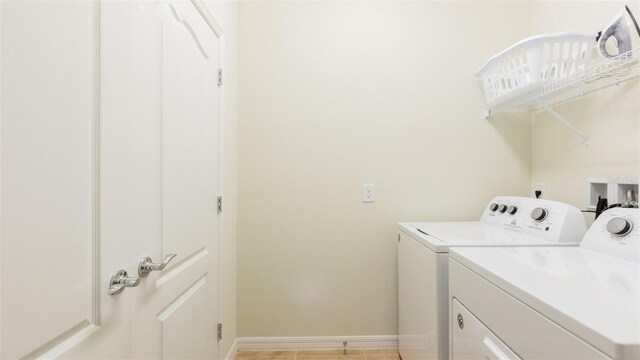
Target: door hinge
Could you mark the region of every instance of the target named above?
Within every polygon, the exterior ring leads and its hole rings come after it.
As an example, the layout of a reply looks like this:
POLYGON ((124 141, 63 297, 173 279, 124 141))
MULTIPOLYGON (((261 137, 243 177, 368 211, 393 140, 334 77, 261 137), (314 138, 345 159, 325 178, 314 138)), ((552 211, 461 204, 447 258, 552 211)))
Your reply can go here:
POLYGON ((222 323, 218 323, 217 326, 217 335, 218 341, 221 341, 222 339, 222 332, 223 330, 222 323))
POLYGON ((222 70, 220 67, 218 70, 218 86, 221 87, 222 85, 222 70))
POLYGON ((222 211, 222 196, 218 196, 217 199, 217 211, 219 215, 222 211))

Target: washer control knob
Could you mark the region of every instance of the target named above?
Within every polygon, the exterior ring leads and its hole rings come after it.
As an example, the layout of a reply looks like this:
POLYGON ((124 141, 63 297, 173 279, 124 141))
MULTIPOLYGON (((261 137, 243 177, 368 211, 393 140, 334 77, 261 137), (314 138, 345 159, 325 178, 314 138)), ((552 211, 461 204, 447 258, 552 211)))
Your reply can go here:
POLYGON ((543 208, 537 207, 531 213, 531 218, 536 221, 542 221, 547 218, 548 214, 548 212, 547 210, 543 208))
POLYGON ((512 205, 507 208, 507 212, 512 215, 516 214, 516 213, 518 210, 517 206, 512 205))
POLYGON ((498 210, 499 212, 504 213, 507 209, 507 205, 503 204, 501 204, 500 206, 499 204, 498 210))
POLYGON ((610 233, 615 236, 624 236, 630 233, 633 227, 632 223, 625 219, 618 217, 609 220, 606 226, 606 230, 610 233))
POLYGON ((490 211, 495 212, 498 208, 499 207, 498 204, 494 203, 491 203, 489 207, 490 211))

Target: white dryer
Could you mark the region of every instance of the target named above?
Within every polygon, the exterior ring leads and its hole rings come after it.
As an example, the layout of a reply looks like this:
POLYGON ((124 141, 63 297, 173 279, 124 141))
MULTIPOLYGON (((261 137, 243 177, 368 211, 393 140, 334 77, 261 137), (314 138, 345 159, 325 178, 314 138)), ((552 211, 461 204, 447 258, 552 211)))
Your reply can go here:
POLYGON ((449 312, 448 297, 448 253, 450 247, 484 246, 488 247, 503 246, 578 246, 586 230, 584 218, 578 208, 562 203, 539 199, 503 196, 494 198, 485 209, 479 222, 446 222, 400 223, 398 227, 398 288, 399 350, 403 360, 448 359, 449 346, 448 317, 449 312))
POLYGON ((546 247, 494 248, 457 248, 450 253, 451 349, 452 359, 640 359, 640 210, 617 208, 602 213, 591 227, 579 247, 571 248, 546 247))

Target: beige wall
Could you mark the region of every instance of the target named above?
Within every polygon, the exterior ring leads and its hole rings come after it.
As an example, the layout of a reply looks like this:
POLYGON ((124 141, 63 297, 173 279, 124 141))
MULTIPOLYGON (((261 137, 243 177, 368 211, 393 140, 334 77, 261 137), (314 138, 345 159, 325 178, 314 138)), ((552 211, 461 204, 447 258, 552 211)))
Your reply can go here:
POLYGON ((237 1, 206 1, 212 13, 219 22, 224 31, 224 57, 223 61, 224 77, 224 118, 223 171, 222 188, 224 203, 221 238, 222 244, 222 265, 221 284, 222 288, 221 315, 224 326, 224 335, 220 349, 222 358, 226 357, 236 337, 237 329, 236 307, 237 301, 237 260, 237 161, 237 95, 238 91, 237 76, 238 71, 237 52, 237 1))
MULTIPOLYGON (((640 177, 640 85, 637 79, 618 87, 614 87, 593 93, 585 97, 554 107, 556 111, 562 114, 591 139, 591 144, 589 148, 582 145, 582 141, 543 111, 535 112, 532 117, 532 179, 534 183, 539 182, 545 183, 546 198, 571 203, 582 209, 586 208, 587 191, 586 178, 591 177, 640 177)), ((583 32, 596 32, 607 24, 610 18, 624 6, 625 2, 557 2, 541 1, 532 3, 532 33, 550 33, 573 30, 583 32)), ((636 16, 640 14, 640 1, 627 2, 636 16)), ((593 221, 593 214, 589 214, 585 216, 589 224, 593 221)))
POLYGON ((397 274, 395 229, 397 221, 422 220, 475 220, 488 200, 496 194, 526 195, 530 189, 530 128, 528 115, 481 120, 483 101, 480 83, 474 74, 489 56, 529 35, 531 4, 524 2, 239 2, 239 145, 238 316, 238 336, 397 335, 397 274), (376 184, 376 203, 362 204, 360 192, 362 183, 376 184))

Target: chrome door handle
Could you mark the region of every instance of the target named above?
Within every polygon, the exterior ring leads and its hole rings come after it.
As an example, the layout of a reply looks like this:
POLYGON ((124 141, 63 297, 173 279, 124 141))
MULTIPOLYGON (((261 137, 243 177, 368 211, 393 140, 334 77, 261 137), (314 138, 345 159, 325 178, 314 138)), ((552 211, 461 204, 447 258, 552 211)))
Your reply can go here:
POLYGON ((126 270, 120 270, 114 274, 110 280, 108 293, 112 296, 123 292, 126 287, 137 287, 140 283, 140 277, 128 277, 126 270))
POLYGON ((149 257, 142 258, 139 263, 138 273, 140 277, 145 277, 149 275, 153 271, 162 271, 168 264, 173 258, 177 256, 176 254, 169 254, 164 257, 161 263, 153 263, 151 258, 149 257))

